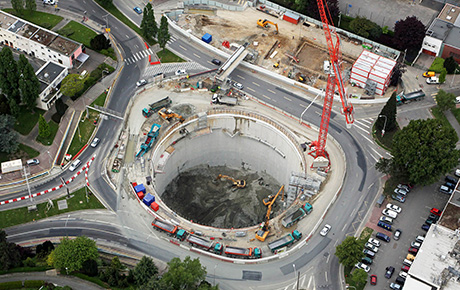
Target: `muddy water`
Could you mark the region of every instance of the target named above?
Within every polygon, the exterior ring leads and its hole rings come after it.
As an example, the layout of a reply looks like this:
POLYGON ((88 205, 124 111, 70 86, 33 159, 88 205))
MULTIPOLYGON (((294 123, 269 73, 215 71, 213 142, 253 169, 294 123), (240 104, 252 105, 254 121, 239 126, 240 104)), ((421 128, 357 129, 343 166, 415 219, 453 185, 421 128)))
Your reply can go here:
MULTIPOLYGON (((182 173, 173 180, 167 187, 162 196, 163 201, 172 209, 185 218, 200 224, 216 227, 225 228, 240 228, 255 225, 263 222, 268 208, 263 204, 262 199, 267 197, 268 195, 277 193, 281 185, 270 176, 263 172, 254 172, 243 170, 232 169, 223 166, 215 167, 210 167, 203 165, 191 169, 182 173), (232 186, 232 182, 228 180, 216 179, 219 174, 227 175, 237 179, 247 180, 245 189, 236 189, 232 186)), ((281 209, 281 194, 272 210, 271 218, 277 215, 277 211, 281 209)))

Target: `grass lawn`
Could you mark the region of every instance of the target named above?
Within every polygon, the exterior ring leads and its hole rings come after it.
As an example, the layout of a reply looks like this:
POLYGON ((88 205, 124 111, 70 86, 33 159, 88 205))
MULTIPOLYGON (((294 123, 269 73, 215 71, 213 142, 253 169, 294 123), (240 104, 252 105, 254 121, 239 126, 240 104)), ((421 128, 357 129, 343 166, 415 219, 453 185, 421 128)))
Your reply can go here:
POLYGON ((27 154, 29 159, 32 158, 36 157, 41 153, 36 150, 26 145, 21 143, 20 145, 19 143, 19 149, 27 154))
POLYGON ((96 105, 102 107, 104 107, 105 102, 107 95, 105 92, 101 94, 97 97, 97 99, 91 103, 91 106, 95 106, 96 105))
POLYGON ((158 58, 160 58, 161 62, 164 63, 181 62, 185 62, 185 60, 184 60, 170 51, 166 49, 162 50, 157 53, 158 58))
POLYGON ((80 140, 79 133, 78 129, 77 129, 73 138, 71 144, 67 153, 73 156, 80 151, 83 146, 88 143, 88 141, 96 127, 94 124, 94 122, 99 115, 99 113, 92 110, 89 111, 89 119, 86 119, 86 113, 83 113, 81 120, 85 120, 79 123, 80 132, 81 136, 81 142, 80 140))
POLYGON ((443 125, 447 126, 453 129, 451 125, 447 119, 442 111, 436 106, 432 108, 431 111, 435 118, 441 121, 443 125))
POLYGON ((66 25, 61 29, 57 32, 71 39, 84 44, 87 47, 91 47, 90 44, 91 39, 98 35, 97 34, 97 33, 83 25, 79 23, 72 20, 66 25))
POLYGON ((48 123, 50 128, 50 133, 49 137, 45 138, 41 138, 40 136, 37 136, 36 140, 44 145, 48 146, 52 144, 53 142, 59 127, 59 124, 56 123, 52 120, 51 119, 48 123))
POLYGON ((31 14, 29 12, 25 12, 21 15, 17 14, 14 9, 8 8, 6 8, 2 10, 4 11, 17 16, 35 24, 41 26, 45 28, 50 29, 57 25, 63 18, 63 17, 48 13, 43 12, 35 11, 31 14))
POLYGON ((20 143, 18 149, 15 153, 11 154, 3 153, 5 152, 0 152, 0 162, 4 162, 16 159, 23 159, 21 158, 30 159, 36 157, 40 154, 39 152, 32 148, 24 144, 20 143))
POLYGON ((88 189, 89 202, 86 201, 85 192, 85 188, 82 188, 70 194, 74 196, 67 200, 68 208, 64 210, 58 210, 57 201, 60 200, 67 199, 64 197, 53 201, 54 205, 50 210, 46 212, 46 208, 47 202, 42 203, 37 205, 37 211, 28 212, 27 206, 22 208, 15 209, 4 211, 0 211, 0 228, 4 228, 33 221, 68 212, 89 209, 103 209, 104 207, 88 189))
POLYGON ((17 118, 13 129, 22 135, 28 135, 37 123, 38 122, 39 114, 44 114, 45 112, 46 111, 36 108, 34 110, 35 114, 31 114, 27 109, 27 108, 22 106, 20 109, 19 114, 17 118))

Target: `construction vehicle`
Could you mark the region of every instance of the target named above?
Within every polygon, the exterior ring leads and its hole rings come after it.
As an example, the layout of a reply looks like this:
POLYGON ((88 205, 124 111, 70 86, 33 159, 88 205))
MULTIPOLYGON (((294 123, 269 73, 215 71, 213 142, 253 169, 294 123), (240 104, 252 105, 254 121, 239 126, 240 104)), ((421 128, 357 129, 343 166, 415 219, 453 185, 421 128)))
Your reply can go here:
POLYGON ((160 230, 166 232, 170 235, 172 236, 176 235, 176 234, 178 230, 178 226, 172 225, 157 218, 152 222, 153 229, 160 230))
POLYGON ((147 135, 147 137, 144 143, 142 143, 140 147, 141 147, 140 151, 136 154, 136 157, 141 157, 150 150, 151 147, 154 142, 157 138, 158 137, 161 126, 155 123, 154 123, 151 128, 151 129, 147 135))
POLYGON ((207 240, 192 234, 190 234, 187 239, 187 243, 188 241, 191 246, 199 247, 197 248, 202 248, 209 251, 209 250, 213 249, 214 245, 215 245, 213 241, 209 241, 207 240))
POLYGON ((229 176, 225 175, 219 174, 216 179, 217 180, 221 179, 225 179, 229 180, 233 182, 232 186, 236 187, 241 189, 246 187, 246 181, 244 180, 236 180, 233 178, 229 176))
POLYGON ((221 255, 223 253, 227 256, 233 258, 244 258, 248 259, 255 258, 260 258, 262 257, 262 253, 260 248, 244 248, 229 246, 225 246, 221 243, 217 243, 214 247, 213 252, 221 255))
POLYGON ((168 97, 162 99, 156 102, 149 104, 149 108, 144 108, 142 111, 143 116, 147 118, 149 117, 158 110, 163 107, 168 107, 172 102, 171 100, 168 95, 168 97))
POLYGON ((333 22, 328 13, 329 11, 325 0, 317 0, 317 3, 326 39, 330 61, 332 67, 329 71, 325 93, 323 108, 318 139, 310 143, 311 152, 309 154, 315 158, 312 166, 329 168, 330 164, 327 152, 325 150, 331 113, 336 88, 337 86, 343 109, 342 111, 345 116, 347 128, 351 127, 354 121, 353 112, 353 105, 348 99, 342 77, 342 57, 340 47, 340 39, 333 25, 333 22), (332 39, 334 35, 335 41, 332 39))
POLYGON ((275 26, 276 30, 276 32, 274 33, 278 34, 279 32, 278 26, 277 23, 272 22, 267 19, 258 19, 257 24, 259 26, 263 28, 268 28, 270 24, 274 26, 275 26))
POLYGON ((425 94, 422 89, 418 91, 413 92, 406 94, 404 94, 404 91, 399 94, 396 96, 397 104, 398 105, 400 105, 412 102, 422 100, 425 96, 425 94))
POLYGON ((313 208, 308 202, 296 209, 294 207, 293 211, 289 211, 287 212, 285 217, 282 221, 282 225, 286 228, 290 227, 302 219, 308 214, 310 214, 313 208))
POLYGON ((181 123, 185 121, 185 119, 180 115, 165 107, 165 108, 160 109, 160 110, 158 113, 160 117, 169 122, 171 122, 172 119, 177 118, 181 123))
POLYGON ((238 99, 235 97, 230 97, 230 96, 214 94, 211 101, 212 104, 223 104, 231 106, 237 105, 238 103, 238 99))
POLYGON ((298 230, 294 230, 289 234, 283 237, 268 244, 268 248, 274 253, 278 250, 284 247, 287 247, 291 245, 296 241, 301 239, 302 235, 298 230))
POLYGON ((304 83, 306 82, 306 78, 307 78, 305 75, 301 74, 298 79, 299 82, 304 83))
POLYGON ((272 66, 277 69, 278 67, 279 69, 279 61, 277 62, 272 66))
POLYGON ((271 201, 268 205, 267 213, 266 214, 265 221, 261 226, 261 227, 256 233, 256 238, 260 241, 264 242, 267 237, 269 233, 269 224, 271 211, 272 207, 280 193, 282 192, 282 195, 284 195, 284 185, 283 185, 278 192, 271 200, 271 201))

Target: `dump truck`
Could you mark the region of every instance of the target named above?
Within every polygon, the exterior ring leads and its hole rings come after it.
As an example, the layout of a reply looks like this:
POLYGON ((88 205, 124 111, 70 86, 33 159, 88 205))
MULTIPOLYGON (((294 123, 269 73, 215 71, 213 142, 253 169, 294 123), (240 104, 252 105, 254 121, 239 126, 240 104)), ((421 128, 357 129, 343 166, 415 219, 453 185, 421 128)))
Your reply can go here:
POLYGON ((405 92, 402 92, 396 96, 397 104, 398 105, 400 105, 405 104, 410 102, 422 100, 425 96, 425 93, 421 90, 413 92, 406 94, 403 93, 405 92))
POLYGON ((295 230, 289 234, 279 239, 269 243, 268 244, 269 249, 274 253, 278 250, 284 247, 287 247, 291 245, 296 241, 301 239, 302 235, 299 231, 295 230))
POLYGON ((289 228, 290 227, 305 217, 306 215, 311 213, 312 209, 312 205, 307 202, 303 205, 296 209, 290 212, 289 211, 286 213, 286 217, 282 220, 282 224, 285 228, 289 228))
POLYGON ((228 256, 234 258, 261 258, 261 250, 258 248, 242 248, 238 247, 226 246, 225 249, 224 253, 228 256))
POLYGON ((237 105, 238 101, 236 97, 224 96, 216 94, 214 94, 211 102, 213 104, 222 104, 232 106, 237 105))
POLYGON ((175 236, 178 240, 183 241, 184 241, 188 234, 187 231, 183 230, 184 229, 180 229, 176 232, 176 236, 175 236))
POLYGON ((189 244, 196 247, 202 248, 209 251, 209 250, 213 248, 214 244, 214 242, 210 241, 207 240, 192 234, 190 234, 187 239, 187 242, 191 243, 189 244))
POLYGON ((175 235, 178 230, 178 226, 175 226, 166 222, 162 221, 161 220, 156 218, 152 223, 152 225, 154 229, 164 231, 170 234, 171 235, 175 235))
POLYGON ((169 107, 172 102, 169 96, 167 97, 162 99, 156 102, 149 104, 149 108, 144 108, 142 111, 143 116, 147 118, 151 116, 153 114, 160 109, 164 107, 169 107))

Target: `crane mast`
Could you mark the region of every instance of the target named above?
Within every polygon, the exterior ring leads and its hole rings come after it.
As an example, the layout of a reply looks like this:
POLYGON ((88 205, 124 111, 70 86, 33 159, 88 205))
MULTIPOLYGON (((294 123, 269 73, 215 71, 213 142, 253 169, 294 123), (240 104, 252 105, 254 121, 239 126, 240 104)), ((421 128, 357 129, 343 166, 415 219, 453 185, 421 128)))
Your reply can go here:
POLYGON ((340 97, 342 103, 343 113, 346 119, 347 127, 350 127, 354 121, 353 114, 353 108, 352 104, 348 102, 347 96, 345 90, 345 86, 342 79, 341 72, 341 66, 342 60, 340 48, 340 40, 334 28, 330 29, 330 24, 333 20, 329 21, 326 13, 327 5, 324 0, 317 0, 318 7, 326 39, 330 61, 331 61, 332 71, 330 69, 328 76, 321 120, 318 140, 311 143, 311 147, 315 147, 313 152, 311 152, 315 158, 322 157, 328 158, 327 153, 325 149, 334 95, 337 86, 340 97), (333 40, 334 36, 336 40, 333 40))

